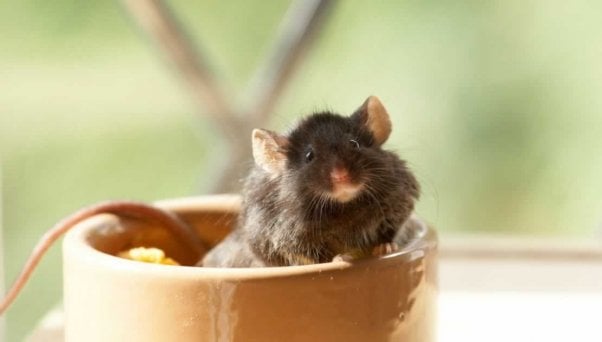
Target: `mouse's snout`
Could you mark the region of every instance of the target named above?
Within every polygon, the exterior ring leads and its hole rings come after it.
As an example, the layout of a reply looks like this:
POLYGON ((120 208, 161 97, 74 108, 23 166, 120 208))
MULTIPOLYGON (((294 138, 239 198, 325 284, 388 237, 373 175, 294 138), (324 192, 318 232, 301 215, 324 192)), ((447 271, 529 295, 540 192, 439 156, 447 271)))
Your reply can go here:
POLYGON ((349 201, 357 196, 363 186, 354 182, 353 178, 348 168, 340 166, 336 166, 332 168, 329 174, 331 183, 331 188, 328 194, 330 197, 340 202, 345 202, 349 201))
POLYGON ((333 183, 347 183, 351 180, 349 172, 346 168, 342 167, 335 167, 331 170, 330 175, 330 177, 333 183))

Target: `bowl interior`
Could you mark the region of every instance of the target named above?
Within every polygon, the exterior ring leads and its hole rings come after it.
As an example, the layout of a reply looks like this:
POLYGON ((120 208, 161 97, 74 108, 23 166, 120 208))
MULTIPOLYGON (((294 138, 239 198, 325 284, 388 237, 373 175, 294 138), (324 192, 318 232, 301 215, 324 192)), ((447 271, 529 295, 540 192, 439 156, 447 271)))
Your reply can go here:
MULTIPOLYGON (((120 217, 110 214, 103 214, 91 219, 96 221, 88 223, 96 229, 88 229, 85 237, 86 243, 96 250, 107 254, 114 255, 134 247, 156 247, 162 249, 169 256, 185 266, 195 265, 203 256, 194 253, 186 246, 181 243, 171 232, 154 222, 138 218, 120 217)), ((220 242, 231 230, 235 226, 238 213, 240 209, 240 197, 236 195, 218 195, 164 201, 156 203, 159 207, 172 211, 181 217, 197 234, 208 249, 220 242)), ((412 218, 412 228, 415 232, 413 241, 403 247, 396 255, 416 249, 415 243, 425 242, 425 236, 430 230, 418 219, 412 218)))
MULTIPOLYGON (((194 265, 202 256, 193 253, 188 247, 184 245, 169 231, 155 222, 138 218, 123 217, 110 214, 104 214, 91 218, 97 222, 89 222, 97 229, 88 229, 86 236, 86 242, 95 249, 104 253, 114 255, 134 247, 156 247, 165 251, 166 255, 176 260, 182 265, 194 265)), ((182 218, 197 234, 205 245, 209 248, 213 247, 227 235, 235 224, 240 203, 240 198, 234 195, 228 196, 212 196, 211 201, 200 198, 166 201, 155 203, 161 207, 174 212, 182 218)))

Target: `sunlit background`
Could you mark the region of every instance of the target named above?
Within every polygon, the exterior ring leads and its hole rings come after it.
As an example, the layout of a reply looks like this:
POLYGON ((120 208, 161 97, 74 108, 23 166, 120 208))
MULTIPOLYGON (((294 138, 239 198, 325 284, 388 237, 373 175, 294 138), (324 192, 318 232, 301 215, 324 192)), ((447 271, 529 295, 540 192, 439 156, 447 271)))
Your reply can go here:
MULTIPOLYGON (((349 114, 370 94, 378 95, 393 117, 393 135, 386 146, 406 158, 424 186, 418 212, 446 235, 458 232, 583 236, 600 238, 602 214, 602 2, 586 1, 514 1, 494 2, 454 1, 395 1, 379 2, 345 1, 338 4, 277 105, 269 129, 284 130, 298 117, 323 108, 349 114)), ((225 150, 223 141, 211 124, 199 113, 176 75, 138 31, 118 1, 0 1, 0 147, 2 156, 5 282, 11 283, 38 237, 56 221, 81 206, 107 199, 155 200, 209 192, 225 150)), ((169 1, 193 39, 211 59, 211 64, 229 87, 232 100, 243 99, 248 80, 266 52, 289 1, 187 1, 169 1)), ((55 245, 7 316, 8 341, 21 340, 47 310, 61 302, 60 247, 55 245)))

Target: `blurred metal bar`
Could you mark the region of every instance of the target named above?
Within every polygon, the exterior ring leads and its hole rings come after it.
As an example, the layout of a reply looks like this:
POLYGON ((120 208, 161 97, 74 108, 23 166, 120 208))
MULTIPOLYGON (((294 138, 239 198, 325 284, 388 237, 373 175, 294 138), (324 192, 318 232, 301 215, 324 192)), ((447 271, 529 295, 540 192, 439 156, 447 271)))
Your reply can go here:
POLYGON ((336 0, 295 0, 289 8, 279 28, 279 34, 267 57, 252 79, 247 94, 253 102, 249 107, 251 121, 262 125, 266 122, 283 90, 314 39, 334 6, 336 0))
POLYGON ((162 0, 123 0, 126 8, 143 32, 155 42, 167 60, 173 63, 199 107, 208 109, 201 111, 217 125, 226 140, 228 151, 225 155, 228 160, 220 172, 214 192, 229 192, 238 191, 240 187, 239 180, 246 168, 246 162, 251 159, 249 144, 249 137, 252 128, 262 126, 267 122, 275 104, 289 80, 334 4, 336 0, 295 0, 289 8, 280 26, 276 40, 263 64, 258 68, 246 94, 251 101, 250 105, 244 110, 235 110, 230 101, 233 97, 224 95, 205 57, 197 52, 172 13, 162 0))
POLYGON ((504 236, 476 235, 472 234, 464 236, 446 236, 441 238, 440 249, 440 255, 441 259, 460 260, 475 260, 479 261, 494 260, 520 260, 594 262, 602 263, 602 244, 599 240, 591 239, 573 239, 549 237, 504 236))
POLYGON ((125 7, 134 19, 143 32, 154 41, 168 61, 174 64, 181 77, 185 82, 194 99, 201 108, 205 106, 206 110, 202 112, 211 118, 219 127, 223 131, 227 133, 232 131, 231 119, 234 115, 227 98, 223 94, 209 65, 206 56, 196 51, 191 42, 169 8, 160 0, 124 0, 125 7))

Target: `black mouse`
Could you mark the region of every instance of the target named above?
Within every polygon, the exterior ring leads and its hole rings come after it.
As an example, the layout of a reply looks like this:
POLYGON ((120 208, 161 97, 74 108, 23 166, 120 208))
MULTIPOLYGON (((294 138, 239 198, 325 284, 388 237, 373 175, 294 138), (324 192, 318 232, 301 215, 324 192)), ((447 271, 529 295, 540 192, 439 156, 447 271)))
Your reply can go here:
POLYGON ((419 196, 419 183, 404 162, 394 153, 381 148, 391 133, 391 123, 388 113, 378 98, 372 95, 350 117, 328 112, 315 113, 303 119, 286 135, 256 128, 251 135, 255 165, 244 183, 242 208, 237 226, 232 233, 205 256, 200 263, 207 267, 241 267, 298 265, 328 262, 339 255, 355 258, 389 252, 395 249, 395 242, 404 243, 411 235, 404 226, 413 211, 415 202, 419 196))

